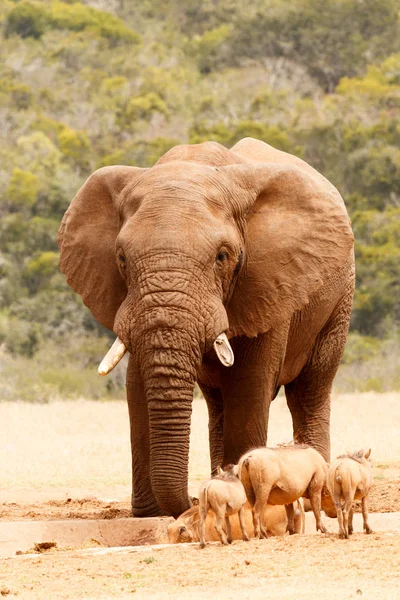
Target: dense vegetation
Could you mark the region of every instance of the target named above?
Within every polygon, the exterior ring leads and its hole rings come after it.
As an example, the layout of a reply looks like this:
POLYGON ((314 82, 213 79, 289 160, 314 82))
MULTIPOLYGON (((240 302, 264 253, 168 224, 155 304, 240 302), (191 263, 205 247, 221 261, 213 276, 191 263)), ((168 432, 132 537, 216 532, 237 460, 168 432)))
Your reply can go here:
POLYGON ((0 158, 0 340, 2 397, 44 401, 54 394, 100 397, 124 385, 121 370, 105 381, 97 377, 95 368, 109 342, 108 332, 100 328, 58 271, 57 228, 67 205, 88 175, 99 166, 122 163, 149 166, 174 144, 214 139, 228 146, 245 136, 254 136, 307 160, 336 184, 348 206, 356 234, 357 286, 350 338, 338 384, 343 389, 400 389, 399 345, 400 297, 400 27, 398 0, 260 0, 248 3, 237 0, 180 0, 105 1, 54 0, 0 0, 0 158))

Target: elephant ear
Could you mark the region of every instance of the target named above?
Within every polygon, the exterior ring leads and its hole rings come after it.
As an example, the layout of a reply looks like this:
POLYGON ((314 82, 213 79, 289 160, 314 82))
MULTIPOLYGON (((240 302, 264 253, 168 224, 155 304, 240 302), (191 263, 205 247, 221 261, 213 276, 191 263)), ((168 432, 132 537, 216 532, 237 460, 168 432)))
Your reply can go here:
POLYGON ((115 241, 119 231, 119 215, 118 196, 125 186, 133 181, 142 170, 134 167, 114 166, 99 169, 85 183, 74 198, 64 216, 59 230, 58 239, 60 250, 60 269, 66 276, 68 284, 81 295, 84 302, 99 322, 109 329, 113 329, 115 315, 127 292, 125 282, 120 276, 115 257, 115 241))
POLYGON ((294 312, 309 303, 311 298, 351 257, 354 239, 349 218, 341 196, 333 186, 319 174, 312 175, 297 166, 272 164, 229 166, 225 168, 239 185, 233 212, 237 213, 240 206, 243 222, 240 227, 244 234, 246 253, 246 263, 239 276, 227 309, 231 334, 253 337, 275 327, 290 318, 294 312))

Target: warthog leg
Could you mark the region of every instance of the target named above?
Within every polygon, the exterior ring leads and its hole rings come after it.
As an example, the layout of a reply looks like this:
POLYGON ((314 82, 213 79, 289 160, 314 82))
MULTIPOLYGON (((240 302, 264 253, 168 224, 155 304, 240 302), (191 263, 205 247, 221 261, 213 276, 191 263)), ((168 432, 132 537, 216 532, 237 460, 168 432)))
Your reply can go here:
POLYGON ((340 497, 339 498, 334 500, 335 505, 337 513, 338 524, 339 528, 339 538, 344 539, 347 537, 346 532, 344 526, 343 514, 340 497))
POLYGON ((353 534, 353 508, 352 506, 349 512, 348 523, 348 534, 351 535, 353 534))
POLYGON ((286 532, 287 530, 291 536, 295 533, 294 522, 294 505, 292 504, 287 504, 289 505, 285 505, 285 507, 287 518, 288 524, 287 522, 287 527, 286 532))
POLYGON ((263 508, 268 502, 269 497, 271 490, 271 485, 266 485, 265 487, 257 490, 255 503, 253 509, 253 518, 254 534, 256 538, 268 538, 267 529, 267 524, 263 522, 261 515, 262 515, 263 508))
POLYGON ((224 506, 219 507, 215 514, 215 518, 214 525, 217 532, 223 545, 228 545, 227 537, 223 527, 225 520, 226 505, 222 505, 224 506))
POLYGON ((244 505, 239 511, 239 515, 238 513, 240 525, 244 541, 249 541, 249 536, 248 538, 247 532, 245 526, 245 516, 244 505))
POLYGON ((362 499, 362 507, 363 523, 363 527, 365 531, 366 535, 367 534, 373 533, 373 531, 370 527, 368 521, 368 496, 364 496, 362 499))
MULTIPOLYGON (((349 534, 351 533, 350 528, 352 529, 352 509, 354 497, 354 492, 347 490, 343 492, 344 499, 343 516, 345 537, 349 539, 349 534), (348 526, 350 522, 351 527, 348 526)), ((343 491, 343 484, 342 489, 343 491)))
POLYGON ((309 497, 311 505, 316 521, 316 529, 324 533, 328 532, 326 528, 322 522, 321 517, 321 497, 323 485, 323 482, 320 483, 312 479, 309 486, 309 497))
POLYGON ((227 534, 227 540, 230 545, 232 542, 232 533, 230 521, 229 516, 226 515, 225 517, 225 521, 227 534))

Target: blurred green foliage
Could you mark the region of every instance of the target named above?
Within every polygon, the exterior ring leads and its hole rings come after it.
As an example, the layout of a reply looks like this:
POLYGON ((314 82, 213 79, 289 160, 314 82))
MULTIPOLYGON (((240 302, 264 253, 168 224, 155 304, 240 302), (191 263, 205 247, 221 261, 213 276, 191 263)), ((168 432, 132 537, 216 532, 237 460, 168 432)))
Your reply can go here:
POLYGON ((173 145, 213 139, 229 147, 244 136, 252 136, 304 158, 339 187, 351 215, 356 239, 357 285, 349 342, 336 386, 346 390, 375 390, 400 389, 399 357, 400 353, 400 25, 398 0, 256 0, 248 4, 237 0, 177 1, 145 0, 140 3, 98 0, 4 0, 0 5, 0 294, 0 376, 7 390, 0 397, 45 401, 53 395, 102 397, 124 386, 121 373, 105 380, 97 377, 95 367, 109 343, 110 334, 98 325, 58 271, 57 231, 61 217, 79 187, 97 167, 119 163, 149 167, 173 145))

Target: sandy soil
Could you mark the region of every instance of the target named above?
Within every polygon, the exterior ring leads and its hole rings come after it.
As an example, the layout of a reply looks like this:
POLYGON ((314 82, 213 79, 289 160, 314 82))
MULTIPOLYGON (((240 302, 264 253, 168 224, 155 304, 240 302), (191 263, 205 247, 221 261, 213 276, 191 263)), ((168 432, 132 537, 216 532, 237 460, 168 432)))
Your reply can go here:
MULTIPOLYGON (((50 550, 34 557, 26 555, 0 560, 0 595, 4 597, 60 599, 65 598, 191 598, 257 598, 302 599, 319 594, 326 599, 366 597, 396 599, 400 597, 400 534, 394 531, 369 535, 357 533, 348 541, 331 534, 235 543, 228 548, 210 544, 203 552, 196 546, 187 545, 158 549, 143 548, 141 552, 93 554, 93 550, 50 550)), ((128 422, 125 402, 99 403, 81 400, 77 402, 56 402, 46 405, 0 404, 0 438, 3 442, 0 457, 0 520, 87 518, 115 518, 128 516, 130 511, 130 467, 128 422)), ((348 450, 371 447, 375 464, 370 510, 380 512, 400 511, 400 438, 397 425, 400 415, 400 394, 334 396, 332 411, 332 452, 334 456, 348 450)), ((207 477, 209 467, 206 408, 203 402, 196 401, 193 408, 190 463, 190 491, 195 496, 200 482, 207 477)), ((272 405, 269 444, 291 440, 290 418, 284 399, 279 397, 272 405)))
MULTIPOLYGON (((4 502, 0 504, 0 520, 19 520, 23 519, 34 520, 45 520, 82 518, 91 519, 104 519, 125 518, 131 516, 130 503, 129 498, 121 501, 106 501, 93 497, 83 497, 78 499, 70 498, 55 500, 26 502, 22 494, 20 500, 15 493, 13 502, 4 502)), ((370 512, 400 512, 400 465, 395 463, 388 468, 380 467, 370 494, 369 507, 370 512), (395 479, 391 478, 397 470, 399 477, 395 479)), ((361 503, 355 503, 355 512, 361 512, 361 503)))
POLYGON ((303 600, 319 596, 328 599, 365 597, 372 600, 377 598, 396 599, 400 597, 400 535, 388 533, 365 535, 358 532, 349 540, 339 540, 335 535, 296 536, 249 542, 235 542, 229 547, 223 547, 218 544, 210 544, 202 551, 198 546, 185 545, 135 552, 96 554, 89 550, 64 552, 50 551, 43 555, 17 557, 0 561, 0 591, 3 596, 26 599, 127 598, 181 598, 185 599, 208 598, 295 599, 303 600))

